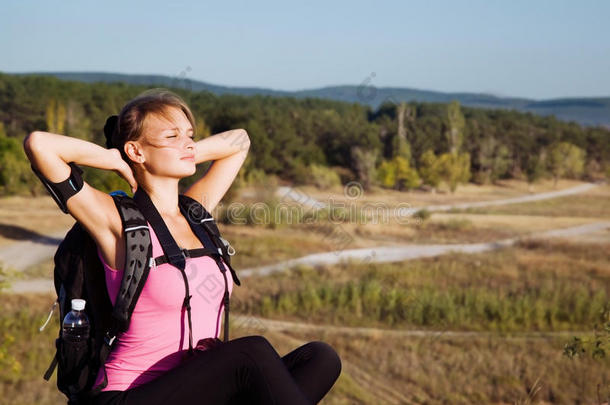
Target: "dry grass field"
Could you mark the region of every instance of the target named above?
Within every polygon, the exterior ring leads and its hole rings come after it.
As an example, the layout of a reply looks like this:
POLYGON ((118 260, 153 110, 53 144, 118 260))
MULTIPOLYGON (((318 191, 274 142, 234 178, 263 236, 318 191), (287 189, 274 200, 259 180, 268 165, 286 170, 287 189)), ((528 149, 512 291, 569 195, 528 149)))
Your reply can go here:
MULTIPOLYGON (((573 335, 592 339, 594 329, 610 319, 610 229, 576 238, 522 241, 512 248, 476 254, 451 254, 432 258, 385 264, 351 262, 315 268, 301 267, 264 277, 249 277, 233 293, 234 310, 253 322, 231 323, 231 337, 263 333, 282 355, 307 341, 321 340, 333 345, 343 360, 343 373, 322 404, 599 404, 610 399, 610 346, 604 358, 592 358, 589 353, 572 359, 561 354, 573 335), (266 328, 259 317, 318 326, 291 331, 266 328), (322 325, 377 328, 374 334, 345 333, 322 325), (425 331, 423 336, 396 336, 383 330, 425 331), (451 335, 452 330, 475 332, 469 335, 451 335)), ((323 217, 316 223, 278 224, 274 226, 221 225, 221 231, 238 252, 232 262, 237 269, 275 263, 309 254, 334 250, 337 244, 329 243, 327 231, 340 229, 349 240, 344 249, 411 244, 487 242, 542 231, 610 220, 610 186, 604 185, 578 195, 520 204, 435 213, 425 219, 402 224, 391 221, 383 224, 334 223, 323 217)), ((41 377, 53 354, 53 340, 57 333, 57 313, 46 331, 38 331, 55 296, 48 294, 1 294, 2 304, 0 319, 0 404, 55 404, 66 403, 52 382, 45 382, 41 377)), ((14 197, 0 200, 0 246, 70 227, 74 219, 61 213, 50 198, 27 199, 14 197)), ((525 182, 510 181, 494 186, 460 186, 456 194, 399 193, 377 190, 354 199, 359 204, 381 201, 390 205, 406 202, 418 206, 509 198, 529 193, 525 182)), ((22 278, 52 277, 52 260, 46 260, 23 271, 22 278)), ((323 203, 332 197, 349 201, 341 188, 330 192, 306 188, 302 189, 323 203)), ((534 186, 534 192, 553 191, 551 181, 534 186)), ((568 188, 582 183, 560 180, 557 189, 568 188)))

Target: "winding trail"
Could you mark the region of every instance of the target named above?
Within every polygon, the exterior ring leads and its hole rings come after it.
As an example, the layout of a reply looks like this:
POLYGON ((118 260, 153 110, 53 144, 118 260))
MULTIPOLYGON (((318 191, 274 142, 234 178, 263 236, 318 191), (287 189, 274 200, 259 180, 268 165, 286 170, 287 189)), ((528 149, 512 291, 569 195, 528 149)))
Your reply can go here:
POLYGON ((313 254, 271 265, 247 269, 240 271, 240 277, 247 277, 253 275, 266 275, 280 271, 284 271, 296 265, 303 265, 312 266, 337 264, 344 260, 351 259, 363 262, 392 262, 439 256, 452 252, 469 253, 477 253, 511 246, 519 241, 534 238, 569 237, 591 233, 610 228, 610 221, 603 221, 594 223, 533 233, 519 237, 503 239, 491 242, 463 244, 404 244, 395 246, 377 247, 344 250, 313 254))
MULTIPOLYGON (((577 194, 586 192, 604 183, 600 182, 598 183, 587 183, 561 190, 531 194, 504 199, 493 200, 442 205, 433 205, 401 209, 400 215, 410 215, 422 209, 432 212, 484 207, 529 202, 555 198, 577 194)), ((296 201, 303 205, 318 209, 325 208, 327 205, 304 193, 291 187, 283 186, 278 188, 277 195, 296 201)))

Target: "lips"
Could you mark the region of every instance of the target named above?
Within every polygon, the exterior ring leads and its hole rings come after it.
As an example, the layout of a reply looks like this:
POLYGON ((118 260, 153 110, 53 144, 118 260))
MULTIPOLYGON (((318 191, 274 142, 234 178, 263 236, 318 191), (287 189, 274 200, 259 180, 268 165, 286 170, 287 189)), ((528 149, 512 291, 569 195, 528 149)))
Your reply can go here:
POLYGON ((194 161, 194 155, 188 155, 183 157, 179 160, 190 160, 194 161))

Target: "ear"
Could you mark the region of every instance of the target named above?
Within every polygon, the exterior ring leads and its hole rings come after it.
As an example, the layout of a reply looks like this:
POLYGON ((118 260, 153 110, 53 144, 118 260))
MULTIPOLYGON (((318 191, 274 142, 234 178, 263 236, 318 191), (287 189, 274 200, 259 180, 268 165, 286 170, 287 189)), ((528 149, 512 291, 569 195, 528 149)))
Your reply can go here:
POLYGON ((124 146, 124 151, 128 158, 135 163, 144 163, 146 159, 140 146, 136 141, 127 141, 124 146))

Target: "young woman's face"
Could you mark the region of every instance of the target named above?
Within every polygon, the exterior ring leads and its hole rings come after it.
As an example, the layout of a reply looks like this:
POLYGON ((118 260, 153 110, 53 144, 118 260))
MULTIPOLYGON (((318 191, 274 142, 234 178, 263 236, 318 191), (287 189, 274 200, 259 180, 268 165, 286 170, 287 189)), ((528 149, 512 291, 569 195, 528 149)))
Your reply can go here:
POLYGON ((154 174, 181 178, 195 174, 196 164, 194 159, 195 151, 194 133, 191 123, 180 109, 169 107, 166 112, 167 117, 157 114, 152 114, 146 117, 142 137, 137 141, 141 147, 141 152, 144 159, 142 163, 148 172, 154 174))

